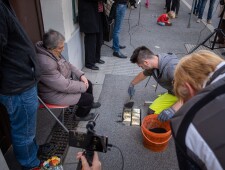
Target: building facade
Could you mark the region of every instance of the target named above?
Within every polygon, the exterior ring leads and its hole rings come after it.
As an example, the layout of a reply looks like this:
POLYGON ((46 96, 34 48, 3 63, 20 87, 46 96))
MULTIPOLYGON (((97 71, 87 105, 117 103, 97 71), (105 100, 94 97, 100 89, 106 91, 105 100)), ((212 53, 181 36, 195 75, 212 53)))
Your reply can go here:
POLYGON ((10 0, 11 3, 16 13, 16 14, 24 28, 30 37, 33 43, 35 43, 42 39, 42 35, 51 28, 60 32, 65 36, 65 49, 63 53, 65 58, 80 69, 82 69, 84 61, 83 39, 83 35, 79 32, 79 25, 77 21, 77 15, 78 11, 77 6, 77 0, 18 0, 10 0))

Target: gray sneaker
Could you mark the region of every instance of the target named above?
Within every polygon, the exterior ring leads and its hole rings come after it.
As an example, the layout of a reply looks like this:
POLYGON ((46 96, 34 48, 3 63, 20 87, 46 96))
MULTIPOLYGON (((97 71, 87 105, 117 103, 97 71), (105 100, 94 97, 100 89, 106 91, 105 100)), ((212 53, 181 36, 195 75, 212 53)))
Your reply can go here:
POLYGON ((201 21, 201 19, 197 19, 197 21, 195 22, 200 23, 201 21))
POLYGON ((212 24, 212 21, 211 20, 207 20, 207 24, 212 24))

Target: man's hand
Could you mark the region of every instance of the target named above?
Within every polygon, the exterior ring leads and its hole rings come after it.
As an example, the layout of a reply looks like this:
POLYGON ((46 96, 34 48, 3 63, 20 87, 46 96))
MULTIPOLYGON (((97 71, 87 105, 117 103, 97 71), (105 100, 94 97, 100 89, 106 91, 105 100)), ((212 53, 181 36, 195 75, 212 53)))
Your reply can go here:
POLYGON ((174 116, 175 112, 172 108, 170 108, 163 110, 158 116, 158 120, 160 120, 162 122, 168 121, 170 119, 174 116))
POLYGON ((88 89, 89 85, 87 78, 86 78, 83 74, 80 78, 81 81, 85 83, 83 84, 85 84, 87 89, 88 89))
POLYGON ((130 97, 131 98, 135 93, 135 91, 134 86, 131 82, 128 89, 128 93, 130 97))
POLYGON ((94 152, 93 162, 92 163, 92 167, 90 167, 87 161, 87 160, 83 154, 83 152, 78 152, 77 155, 77 159, 81 159, 82 165, 82 170, 101 170, 101 162, 99 160, 97 152, 94 152))

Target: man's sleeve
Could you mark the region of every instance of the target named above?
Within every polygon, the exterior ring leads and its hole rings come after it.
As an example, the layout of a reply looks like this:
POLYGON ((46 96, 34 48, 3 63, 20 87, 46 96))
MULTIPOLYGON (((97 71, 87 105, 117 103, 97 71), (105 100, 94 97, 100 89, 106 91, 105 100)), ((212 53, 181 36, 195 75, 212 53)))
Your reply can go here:
POLYGON ((170 66, 169 68, 168 66, 167 74, 168 80, 173 81, 174 77, 175 66, 170 66))
POLYGON ((168 67, 166 71, 167 71, 167 75, 168 79, 169 80, 173 81, 174 79, 174 74, 176 66, 177 65, 179 61, 176 56, 171 56, 171 62, 169 63, 171 63, 168 67))
POLYGON ((8 34, 7 22, 6 17, 4 13, 5 13, 3 9, 2 4, 0 4, 1 5, 0 8, 0 64, 1 62, 3 51, 5 45, 6 47, 7 42, 8 34))

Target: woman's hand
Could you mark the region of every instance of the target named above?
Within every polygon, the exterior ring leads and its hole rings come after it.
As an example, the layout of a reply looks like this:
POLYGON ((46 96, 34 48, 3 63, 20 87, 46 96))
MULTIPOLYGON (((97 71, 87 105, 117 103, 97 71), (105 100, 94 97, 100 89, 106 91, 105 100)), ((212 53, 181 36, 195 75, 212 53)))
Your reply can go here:
POLYGON ((97 152, 94 152, 93 160, 92 163, 92 167, 90 167, 87 161, 87 160, 83 154, 83 152, 78 152, 77 155, 77 159, 81 159, 82 165, 82 170, 101 170, 101 162, 99 160, 97 152))
POLYGON ((85 84, 87 89, 88 89, 89 85, 87 78, 86 78, 83 74, 80 78, 81 81, 85 84))

